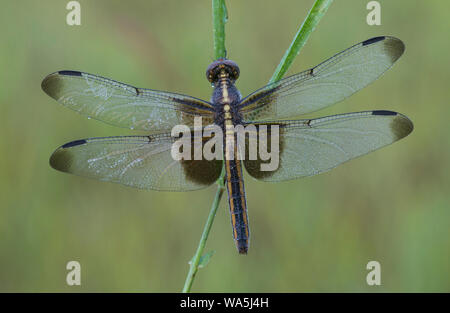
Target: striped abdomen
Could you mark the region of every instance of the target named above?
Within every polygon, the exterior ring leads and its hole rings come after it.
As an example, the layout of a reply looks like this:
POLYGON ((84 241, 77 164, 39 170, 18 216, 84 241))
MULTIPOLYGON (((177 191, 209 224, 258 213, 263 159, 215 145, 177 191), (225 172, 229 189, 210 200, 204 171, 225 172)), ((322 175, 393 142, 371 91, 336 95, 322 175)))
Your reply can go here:
POLYGON ((234 126, 240 123, 240 118, 237 114, 235 106, 240 101, 240 94, 234 85, 229 79, 227 73, 222 72, 218 81, 212 98, 218 109, 219 114, 217 115, 216 124, 221 125, 224 132, 223 143, 224 160, 225 164, 226 181, 233 232, 233 236, 239 253, 246 254, 248 250, 249 234, 247 210, 242 167, 243 163, 238 156, 237 141, 237 137, 234 126))
POLYGON ((247 210, 244 184, 243 179, 242 162, 238 157, 236 137, 233 126, 230 120, 225 119, 224 151, 225 158, 226 182, 228 193, 229 205, 233 230, 233 236, 239 253, 246 254, 248 250, 249 232, 247 210))

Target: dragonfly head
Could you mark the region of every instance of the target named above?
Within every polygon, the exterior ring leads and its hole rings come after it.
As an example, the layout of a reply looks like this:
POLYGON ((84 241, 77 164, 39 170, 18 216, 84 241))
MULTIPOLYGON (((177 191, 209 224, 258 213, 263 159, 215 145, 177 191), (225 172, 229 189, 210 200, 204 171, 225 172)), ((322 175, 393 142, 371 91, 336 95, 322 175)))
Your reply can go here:
POLYGON ((238 79, 240 72, 238 65, 234 61, 226 59, 218 59, 209 65, 206 71, 206 76, 209 82, 214 83, 218 81, 220 77, 226 77, 234 81, 238 79))

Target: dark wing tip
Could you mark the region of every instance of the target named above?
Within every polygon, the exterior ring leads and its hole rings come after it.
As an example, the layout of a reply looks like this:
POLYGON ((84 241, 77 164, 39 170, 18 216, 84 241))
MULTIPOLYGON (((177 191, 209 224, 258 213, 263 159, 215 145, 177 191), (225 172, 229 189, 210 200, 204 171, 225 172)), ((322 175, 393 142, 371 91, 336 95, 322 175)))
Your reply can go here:
POLYGON ((58 98, 59 91, 61 88, 61 81, 59 77, 59 72, 55 72, 46 76, 42 82, 41 85, 42 90, 48 95, 53 98, 56 99, 58 98))
POLYGON ((58 148, 51 156, 49 162, 50 166, 55 169, 59 171, 65 172, 69 172, 69 170, 72 164, 72 157, 71 153, 67 150, 62 148, 58 148))
POLYGON ((63 145, 61 148, 68 148, 80 145, 87 143, 87 141, 83 139, 81 140, 77 140, 69 142, 63 145))
POLYGON ((391 124, 391 128, 395 136, 395 139, 398 140, 403 138, 410 134, 413 130, 414 127, 412 121, 407 117, 401 114, 396 113, 398 114, 397 115, 393 120, 391 124))
POLYGON ((82 76, 82 73, 78 71, 66 70, 61 70, 63 71, 59 71, 58 74, 66 76, 82 76))
POLYGON ((73 154, 69 148, 85 144, 88 142, 83 139, 81 140, 77 140, 69 142, 65 144, 56 150, 51 156, 49 162, 51 167, 57 170, 64 172, 69 172, 71 166, 73 162, 73 154))
POLYGON ((385 37, 385 47, 392 59, 392 62, 394 62, 404 53, 405 49, 405 44, 399 39, 395 37, 385 37))
POLYGON ((379 116, 395 116, 390 124, 391 128, 396 140, 402 139, 412 132, 413 128, 413 124, 411 120, 407 117, 403 115, 393 111, 383 110, 375 110, 377 111, 372 111, 372 115, 379 116))
POLYGON ((369 45, 375 43, 379 41, 385 40, 387 38, 384 36, 377 36, 379 37, 374 37, 364 41, 362 43, 363 46, 369 45))
POLYGON ((43 91, 51 97, 55 99, 59 99, 59 93, 62 87, 63 81, 61 76, 76 76, 80 77, 82 76, 82 72, 67 70, 62 70, 64 71, 59 71, 48 75, 44 79, 41 84, 41 87, 43 91))
POLYGON ((53 73, 46 76, 41 83, 41 87, 43 91, 49 95, 50 95, 48 91, 49 89, 49 85, 51 85, 51 81, 57 73, 53 73))
POLYGON ((390 116, 394 115, 397 115, 397 112, 390 111, 386 110, 374 110, 376 111, 372 111, 372 115, 382 115, 387 116, 392 115, 390 116))
POLYGON ((389 36, 377 36, 379 37, 374 37, 366 40, 362 42, 362 46, 367 46, 383 41, 384 48, 385 48, 388 53, 389 57, 390 55, 393 63, 403 54, 405 50, 405 46, 403 42, 399 39, 395 37, 389 36))

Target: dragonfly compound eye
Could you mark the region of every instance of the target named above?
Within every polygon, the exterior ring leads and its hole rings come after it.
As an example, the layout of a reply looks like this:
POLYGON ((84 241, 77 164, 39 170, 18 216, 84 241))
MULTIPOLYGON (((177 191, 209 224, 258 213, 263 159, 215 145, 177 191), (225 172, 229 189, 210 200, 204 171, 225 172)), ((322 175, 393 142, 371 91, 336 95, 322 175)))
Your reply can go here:
POLYGON ((227 76, 234 81, 235 80, 239 77, 240 72, 239 68, 235 62, 230 60, 224 59, 218 59, 210 64, 207 69, 206 72, 206 76, 209 82, 213 83, 217 81, 218 77, 221 72, 226 71, 224 72, 229 75, 227 76))

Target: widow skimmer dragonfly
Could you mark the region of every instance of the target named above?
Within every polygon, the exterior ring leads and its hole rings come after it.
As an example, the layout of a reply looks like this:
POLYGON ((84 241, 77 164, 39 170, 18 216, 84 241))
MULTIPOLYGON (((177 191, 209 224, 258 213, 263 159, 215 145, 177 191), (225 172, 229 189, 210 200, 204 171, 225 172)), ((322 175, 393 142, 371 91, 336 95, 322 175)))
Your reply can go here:
POLYGON ((343 100, 375 80, 393 65, 404 51, 403 41, 393 37, 384 36, 369 39, 351 47, 312 68, 270 84, 242 99, 234 83, 239 76, 239 68, 233 61, 225 59, 216 60, 208 67, 206 75, 214 90, 210 102, 185 95, 135 87, 102 77, 77 71, 60 71, 49 75, 42 81, 42 89, 50 96, 65 106, 81 114, 116 126, 146 131, 149 136, 122 136, 76 140, 65 144, 57 149, 50 158, 50 166, 61 171, 140 188, 167 191, 186 191, 200 189, 213 184, 220 176, 224 162, 225 174, 234 239, 239 253, 247 254, 249 238, 247 210, 242 167, 253 177, 262 181, 281 181, 315 175, 329 170, 344 162, 392 143, 408 135, 413 129, 413 123, 405 116, 396 112, 380 110, 349 113, 310 119, 287 119, 322 109, 343 100), (194 118, 199 116, 208 124, 216 124, 224 130, 223 148, 224 160, 174 160, 171 156, 171 147, 177 139, 172 136, 170 130, 175 125, 181 124, 193 127, 194 118), (262 126, 279 125, 279 167, 272 171, 262 171, 259 166, 265 162, 261 159, 251 160, 236 157, 233 125, 255 125, 258 132, 262 126))

